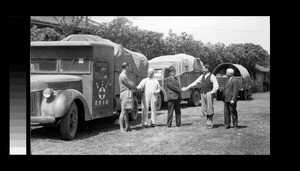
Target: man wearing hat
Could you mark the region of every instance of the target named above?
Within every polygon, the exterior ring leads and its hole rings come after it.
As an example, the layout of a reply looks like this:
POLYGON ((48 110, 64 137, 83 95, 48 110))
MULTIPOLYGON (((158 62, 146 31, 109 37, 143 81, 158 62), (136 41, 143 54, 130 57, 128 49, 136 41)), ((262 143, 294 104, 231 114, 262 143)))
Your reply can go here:
POLYGON ((120 93, 121 107, 121 112, 119 117, 119 121, 120 127, 121 132, 125 132, 130 131, 129 122, 129 113, 131 113, 133 108, 133 94, 132 89, 136 89, 136 87, 135 83, 128 78, 129 64, 128 62, 124 62, 122 65, 123 70, 122 71, 119 76, 120 93), (125 118, 125 130, 123 124, 125 118))
POLYGON ((201 74, 198 79, 197 79, 192 83, 186 87, 183 87, 182 90, 185 91, 195 86, 199 83, 201 84, 200 95, 201 93, 201 99, 202 113, 204 117, 205 115, 207 120, 206 123, 206 128, 209 129, 213 128, 213 117, 214 113, 213 100, 213 94, 216 93, 219 87, 219 85, 215 76, 215 75, 210 73, 210 66, 205 64, 202 70, 203 72, 202 76, 201 74))
POLYGON ((165 80, 166 93, 168 98, 168 109, 167 126, 170 127, 171 127, 172 123, 173 115, 174 108, 175 110, 176 127, 180 127, 181 123, 181 112, 180 108, 181 96, 181 88, 180 88, 178 79, 174 76, 176 71, 174 66, 172 66, 168 68, 169 75, 165 80))

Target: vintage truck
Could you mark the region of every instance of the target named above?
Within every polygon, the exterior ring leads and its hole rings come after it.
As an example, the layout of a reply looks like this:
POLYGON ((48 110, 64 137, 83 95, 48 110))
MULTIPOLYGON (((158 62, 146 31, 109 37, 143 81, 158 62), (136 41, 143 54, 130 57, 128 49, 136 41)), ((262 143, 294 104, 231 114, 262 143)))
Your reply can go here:
MULTIPOLYGON (((120 100, 119 96, 120 92, 118 78, 122 70, 122 63, 126 61, 130 63, 130 79, 138 84, 141 79, 147 77, 148 61, 146 57, 139 53, 130 51, 117 44, 93 35, 72 35, 61 41, 37 42, 31 42, 30 53, 30 101, 31 108, 30 115, 31 125, 44 125, 59 124, 61 136, 64 140, 72 140, 76 135, 78 124, 91 120, 119 114, 120 108, 120 100)), ((134 94, 134 109, 130 116, 131 120, 135 120, 138 115, 136 92, 134 94)))
MULTIPOLYGON (((185 54, 181 53, 181 54, 172 55, 168 55, 156 57, 150 60, 149 61, 149 67, 153 68, 155 70, 154 73, 154 77, 157 78, 161 86, 165 89, 164 79, 168 76, 167 70, 170 66, 174 66, 176 70, 175 76, 179 79, 179 83, 181 87, 185 87, 192 83, 194 81, 201 75, 202 71, 203 63, 199 60, 201 59, 185 54)), ((188 104, 192 106, 198 106, 200 103, 200 87, 199 85, 187 91, 181 92, 182 96, 182 100, 184 100, 188 101, 188 104)), ((158 94, 157 105, 157 110, 160 110, 163 104, 164 106, 165 103, 164 99, 164 95, 162 92, 158 94)))
POLYGON ((217 100, 221 100, 222 98, 222 92, 225 86, 225 83, 227 78, 226 73, 227 68, 232 68, 234 71, 234 77, 239 80, 239 99, 244 100, 251 99, 252 93, 251 82, 251 78, 247 69, 241 65, 237 64, 227 63, 223 63, 219 65, 214 69, 213 73, 216 77, 219 85, 219 88, 216 94, 216 98, 217 100))

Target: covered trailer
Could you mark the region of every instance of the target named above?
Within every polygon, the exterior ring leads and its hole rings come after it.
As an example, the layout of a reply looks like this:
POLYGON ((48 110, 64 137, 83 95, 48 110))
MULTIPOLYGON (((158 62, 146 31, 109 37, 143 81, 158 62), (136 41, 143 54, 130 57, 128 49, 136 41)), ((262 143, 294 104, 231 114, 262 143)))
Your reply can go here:
POLYGON ((120 98, 119 100, 120 90, 118 78, 122 70, 122 64, 127 61, 130 65, 129 70, 129 77, 134 83, 139 84, 139 83, 142 79, 147 77, 148 63, 148 59, 143 54, 136 52, 134 52, 130 50, 123 47, 123 46, 113 42, 107 39, 105 39, 95 35, 79 34, 73 34, 61 40, 62 41, 83 41, 96 42, 106 44, 114 47, 114 88, 115 102, 118 103, 114 106, 118 108, 114 110, 120 111, 120 98))
POLYGON ((231 67, 234 71, 234 77, 238 79, 240 84, 239 85, 239 99, 245 100, 250 99, 252 95, 251 82, 251 78, 247 69, 241 65, 237 64, 227 63, 223 63, 219 65, 214 69, 213 73, 216 77, 219 84, 219 89, 216 94, 217 95, 216 99, 219 100, 223 99, 222 98, 222 92, 225 86, 225 83, 227 78, 226 74, 226 70, 231 67))
MULTIPOLYGON (((163 88, 165 88, 164 79, 169 76, 168 75, 167 70, 170 66, 174 66, 176 70, 175 75, 179 80, 180 87, 185 87, 192 83, 194 81, 201 75, 203 64, 200 60, 201 59, 185 54, 181 53, 181 54, 172 55, 168 55, 156 57, 150 60, 149 61, 149 67, 153 68, 155 70, 154 77, 157 78, 160 84, 163 88)), ((188 91, 182 92, 182 98, 183 100, 187 100, 190 105, 193 106, 198 106, 200 102, 200 86, 196 86, 188 91)), ((163 93, 161 93, 158 98, 157 107, 158 111, 160 109, 164 102, 163 101, 164 97, 163 93)))

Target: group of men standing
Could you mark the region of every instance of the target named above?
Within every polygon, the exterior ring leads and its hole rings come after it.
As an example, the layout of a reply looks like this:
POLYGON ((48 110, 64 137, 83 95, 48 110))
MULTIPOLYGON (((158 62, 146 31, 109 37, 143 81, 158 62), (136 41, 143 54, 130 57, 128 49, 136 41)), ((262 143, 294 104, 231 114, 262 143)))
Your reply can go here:
MULTIPOLYGON (((191 84, 186 87, 181 88, 178 80, 175 76, 176 68, 172 66, 168 68, 169 75, 165 80, 165 90, 161 87, 157 79, 154 78, 154 69, 149 67, 148 73, 148 77, 142 80, 137 86, 128 78, 127 74, 129 67, 129 63, 126 62, 122 64, 123 70, 119 77, 120 90, 121 108, 121 113, 119 118, 120 128, 121 132, 126 132, 131 130, 129 126, 129 114, 133 108, 133 96, 132 91, 134 88, 143 92, 142 99, 142 126, 145 127, 149 126, 154 127, 156 126, 156 112, 157 94, 162 91, 165 99, 168 103, 168 107, 167 126, 170 127, 172 126, 173 113, 175 109, 175 123, 178 128, 181 124, 181 111, 180 107, 181 97, 181 92, 190 89, 200 83, 201 104, 202 106, 202 114, 207 117, 206 128, 210 129, 213 128, 213 118, 214 112, 213 101, 214 95, 217 91, 219 87, 217 80, 214 74, 210 73, 210 66, 206 64, 203 68, 203 74, 191 84), (148 111, 150 105, 151 111, 151 119, 150 123, 147 122, 148 118, 148 111), (125 129, 123 123, 125 120, 125 129)), ((230 68, 226 69, 227 80, 223 92, 222 99, 224 102, 224 121, 225 129, 230 129, 231 117, 232 117, 234 127, 238 129, 238 117, 236 107, 237 107, 238 93, 239 92, 238 81, 233 76, 234 70, 230 68)))

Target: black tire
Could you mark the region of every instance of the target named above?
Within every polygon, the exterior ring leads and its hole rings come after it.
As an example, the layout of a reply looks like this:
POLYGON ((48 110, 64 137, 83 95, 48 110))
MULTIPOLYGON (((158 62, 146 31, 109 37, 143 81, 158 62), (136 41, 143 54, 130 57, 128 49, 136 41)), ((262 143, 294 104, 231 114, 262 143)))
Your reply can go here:
POLYGON ((76 103, 73 101, 70 106, 68 111, 64 117, 62 119, 60 123, 60 131, 62 139, 67 140, 72 140, 75 136, 77 131, 78 123, 78 109, 76 103))
POLYGON ((247 94, 246 90, 243 90, 241 93, 241 99, 243 100, 247 100, 247 94))
POLYGON ((138 116, 138 102, 136 98, 134 98, 133 104, 134 102, 132 111, 129 116, 130 121, 134 121, 137 120, 138 116))
POLYGON ((191 106, 198 106, 200 103, 200 97, 201 99, 199 92, 200 91, 194 90, 193 91, 191 94, 190 98, 188 102, 191 106))
POLYGON ((158 112, 161 108, 163 103, 163 101, 161 93, 158 93, 157 96, 156 109, 158 112))
POLYGON ((218 101, 222 100, 222 91, 218 90, 216 93, 216 100, 218 101))
POLYGON ((247 98, 248 100, 252 99, 252 94, 251 90, 248 91, 251 91, 247 94, 247 98))

